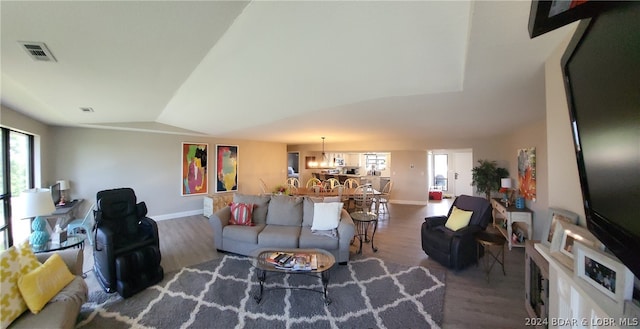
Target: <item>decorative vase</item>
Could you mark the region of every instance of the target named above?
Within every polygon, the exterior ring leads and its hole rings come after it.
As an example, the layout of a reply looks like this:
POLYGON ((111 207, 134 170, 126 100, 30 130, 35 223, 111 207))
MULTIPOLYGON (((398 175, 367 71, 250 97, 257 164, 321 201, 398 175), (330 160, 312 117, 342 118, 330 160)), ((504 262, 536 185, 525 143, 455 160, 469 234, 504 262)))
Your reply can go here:
POLYGON ((516 198, 516 200, 515 204, 517 209, 524 209, 525 207, 525 198, 520 196, 516 198))
POLYGON ((30 244, 34 247, 43 247, 48 241, 50 236, 46 228, 47 223, 43 217, 38 216, 33 220, 32 225, 32 229, 33 231, 30 236, 29 240, 30 244))

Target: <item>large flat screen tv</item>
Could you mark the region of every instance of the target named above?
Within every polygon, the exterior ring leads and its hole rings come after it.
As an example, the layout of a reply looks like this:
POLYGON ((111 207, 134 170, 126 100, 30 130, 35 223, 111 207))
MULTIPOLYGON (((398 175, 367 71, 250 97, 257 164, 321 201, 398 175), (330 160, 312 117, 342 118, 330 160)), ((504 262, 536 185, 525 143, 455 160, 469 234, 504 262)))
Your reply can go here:
POLYGON ((640 276, 640 3, 630 2, 602 12, 596 16, 581 22, 562 59, 562 65, 573 133, 578 167, 588 229, 639 278, 640 276))

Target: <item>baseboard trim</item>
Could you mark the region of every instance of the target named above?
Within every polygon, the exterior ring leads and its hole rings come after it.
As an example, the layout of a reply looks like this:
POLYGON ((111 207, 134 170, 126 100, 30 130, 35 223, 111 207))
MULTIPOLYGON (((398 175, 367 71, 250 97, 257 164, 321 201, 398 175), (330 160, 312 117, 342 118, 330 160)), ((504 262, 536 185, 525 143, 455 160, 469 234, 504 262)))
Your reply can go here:
POLYGON ((149 215, 147 216, 157 221, 159 221, 172 219, 190 216, 199 215, 203 215, 203 210, 201 209, 196 209, 198 210, 194 210, 181 212, 167 214, 157 215, 149 215))
POLYGON ((389 203, 396 204, 414 205, 418 205, 425 206, 428 204, 428 201, 410 200, 399 200, 395 199, 397 200, 389 200, 389 203))

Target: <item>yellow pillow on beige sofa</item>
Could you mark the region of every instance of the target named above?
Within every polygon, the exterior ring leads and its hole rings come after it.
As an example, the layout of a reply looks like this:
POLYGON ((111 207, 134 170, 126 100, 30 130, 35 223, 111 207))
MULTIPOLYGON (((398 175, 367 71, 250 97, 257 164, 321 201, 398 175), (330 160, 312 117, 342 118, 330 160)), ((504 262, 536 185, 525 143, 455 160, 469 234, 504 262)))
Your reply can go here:
POLYGON ((53 254, 42 265, 19 278, 18 284, 21 294, 32 313, 36 314, 41 311, 48 302, 59 292, 74 279, 74 275, 69 270, 62 258, 57 254, 53 254))

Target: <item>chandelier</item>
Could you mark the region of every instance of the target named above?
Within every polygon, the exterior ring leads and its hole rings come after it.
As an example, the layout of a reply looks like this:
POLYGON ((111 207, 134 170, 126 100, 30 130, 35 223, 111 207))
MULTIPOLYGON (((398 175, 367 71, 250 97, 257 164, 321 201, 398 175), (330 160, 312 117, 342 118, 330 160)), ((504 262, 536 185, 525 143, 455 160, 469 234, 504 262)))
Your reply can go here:
POLYGON ((310 168, 325 169, 331 169, 335 168, 335 162, 332 158, 331 160, 327 158, 325 151, 325 137, 321 137, 322 141, 322 157, 320 162, 315 161, 311 161, 307 164, 310 168))

